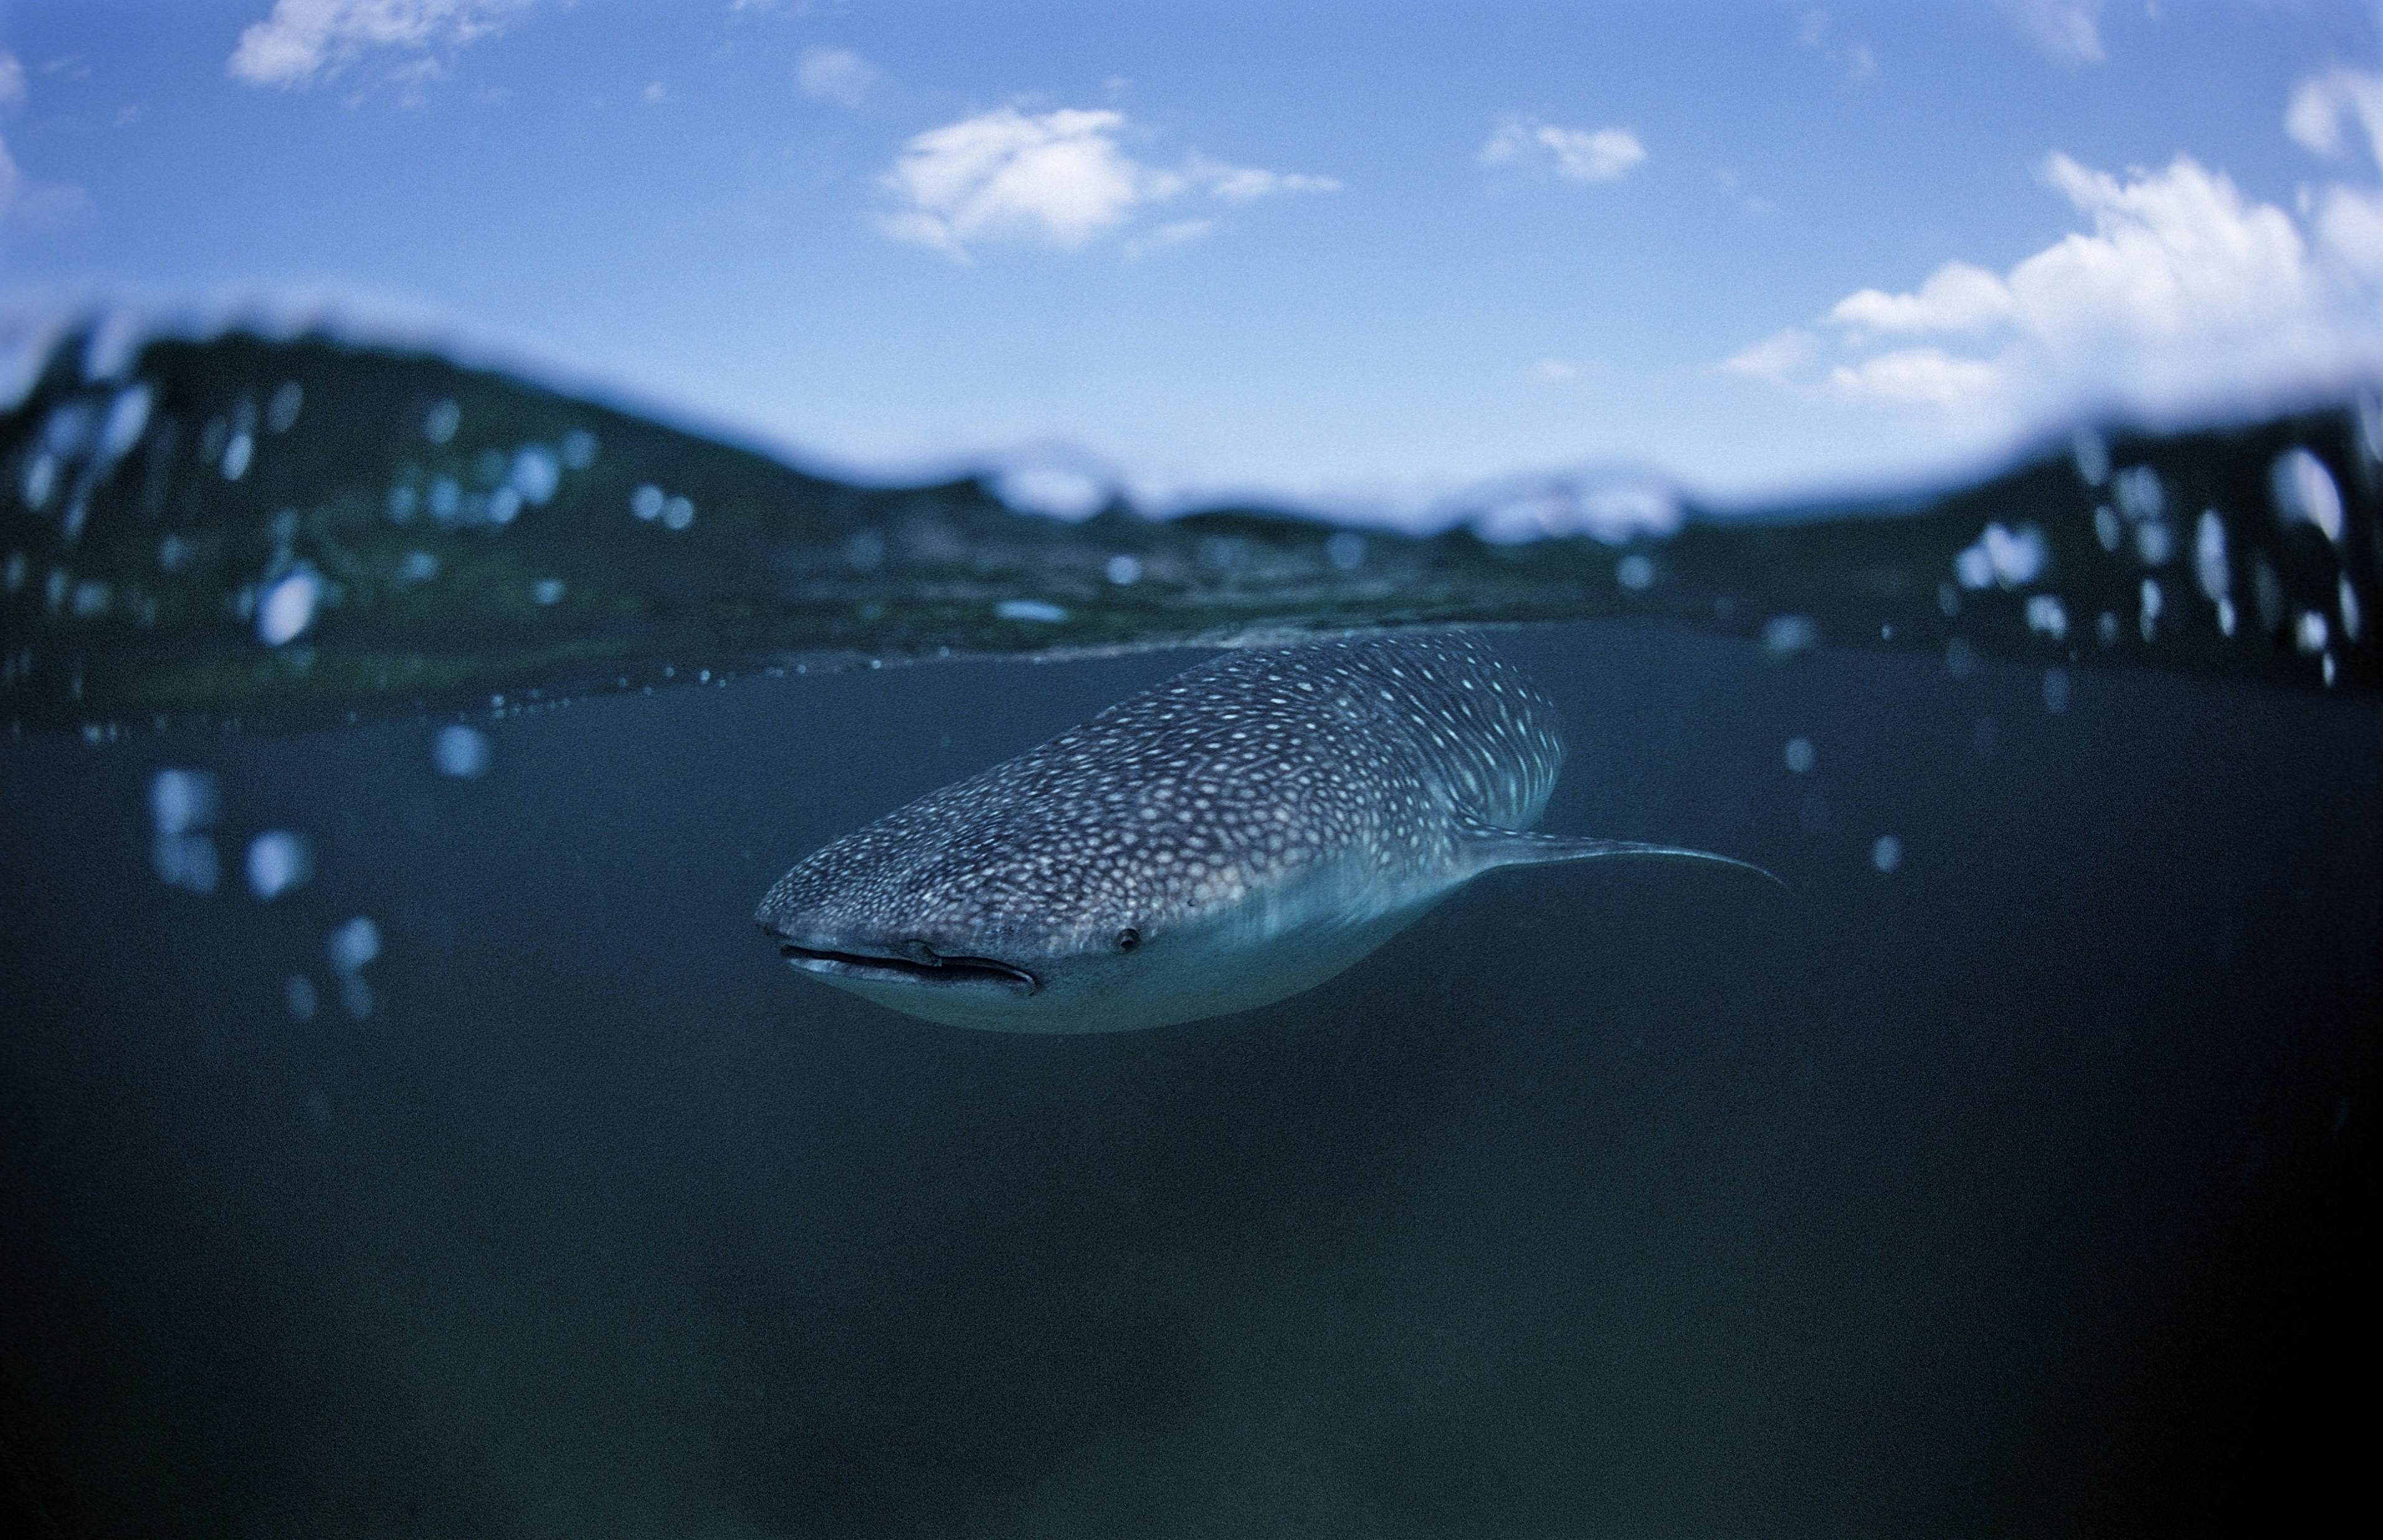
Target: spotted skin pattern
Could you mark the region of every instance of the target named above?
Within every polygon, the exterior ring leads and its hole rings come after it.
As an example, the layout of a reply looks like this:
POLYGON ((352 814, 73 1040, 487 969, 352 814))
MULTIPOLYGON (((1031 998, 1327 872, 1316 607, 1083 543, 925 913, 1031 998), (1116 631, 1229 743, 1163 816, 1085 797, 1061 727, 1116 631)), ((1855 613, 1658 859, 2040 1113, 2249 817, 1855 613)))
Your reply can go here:
POLYGON ((1563 758, 1554 710, 1521 673, 1475 635, 1381 634, 1226 653, 1118 705, 1024 755, 920 799, 810 856, 768 892, 756 917, 798 968, 930 1019, 1031 1030, 1114 1030, 1238 1009, 1303 989, 1346 966, 1462 881, 1489 866, 1608 854, 1697 854, 1521 835, 1544 809, 1563 758))

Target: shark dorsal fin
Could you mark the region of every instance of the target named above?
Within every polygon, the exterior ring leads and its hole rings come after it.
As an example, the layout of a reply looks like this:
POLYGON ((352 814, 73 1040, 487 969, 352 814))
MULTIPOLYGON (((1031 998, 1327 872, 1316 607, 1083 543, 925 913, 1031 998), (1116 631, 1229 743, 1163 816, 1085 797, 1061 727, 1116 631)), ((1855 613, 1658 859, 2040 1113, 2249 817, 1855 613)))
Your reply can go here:
POLYGON ((1625 841, 1558 835, 1475 824, 1466 831, 1465 844, 1477 872, 1504 867, 1550 864, 1612 858, 1650 858, 1692 861, 1728 867, 1760 877, 1784 888, 1786 884, 1766 869, 1726 856, 1689 848, 1625 841))

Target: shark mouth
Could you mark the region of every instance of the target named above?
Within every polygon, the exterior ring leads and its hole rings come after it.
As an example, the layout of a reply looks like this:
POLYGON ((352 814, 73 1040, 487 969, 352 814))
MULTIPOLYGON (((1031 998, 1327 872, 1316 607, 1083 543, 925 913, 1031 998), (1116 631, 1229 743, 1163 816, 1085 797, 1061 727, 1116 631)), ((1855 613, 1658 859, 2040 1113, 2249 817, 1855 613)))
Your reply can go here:
POLYGON ((992 986, 1030 995, 1041 991, 1041 979, 1027 970, 994 958, 940 955, 923 942, 912 940, 895 943, 896 951, 883 954, 807 946, 782 937, 778 938, 780 954, 796 968, 824 976, 936 987, 992 986))

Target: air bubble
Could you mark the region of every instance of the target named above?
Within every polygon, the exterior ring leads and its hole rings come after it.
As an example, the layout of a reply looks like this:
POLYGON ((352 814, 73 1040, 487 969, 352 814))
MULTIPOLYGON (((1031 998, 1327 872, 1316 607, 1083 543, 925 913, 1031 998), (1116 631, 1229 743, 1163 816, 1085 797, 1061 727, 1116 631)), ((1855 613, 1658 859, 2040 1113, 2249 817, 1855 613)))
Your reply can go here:
POLYGON ((1809 772, 1816 763, 1816 749, 1810 739, 1801 736, 1789 739, 1784 748, 1784 758, 1786 769, 1792 773, 1802 774, 1809 772))
POLYGON ((1890 874, 1895 871, 1902 863, 1905 852, 1903 843, 1896 835, 1882 834, 1874 843, 1871 851, 1871 860, 1874 867, 1881 874, 1890 874))

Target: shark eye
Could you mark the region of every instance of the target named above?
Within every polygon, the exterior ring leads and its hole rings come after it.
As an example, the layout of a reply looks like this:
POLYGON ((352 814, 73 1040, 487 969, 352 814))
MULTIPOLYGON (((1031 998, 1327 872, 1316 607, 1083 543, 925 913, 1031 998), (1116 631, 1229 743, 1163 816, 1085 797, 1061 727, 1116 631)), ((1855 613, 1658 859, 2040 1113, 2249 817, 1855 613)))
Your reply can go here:
POLYGON ((1116 947, 1121 952, 1130 952, 1140 944, 1142 938, 1138 929, 1131 927, 1127 927, 1119 931, 1116 938, 1116 947))

